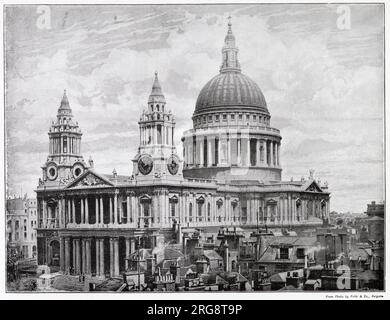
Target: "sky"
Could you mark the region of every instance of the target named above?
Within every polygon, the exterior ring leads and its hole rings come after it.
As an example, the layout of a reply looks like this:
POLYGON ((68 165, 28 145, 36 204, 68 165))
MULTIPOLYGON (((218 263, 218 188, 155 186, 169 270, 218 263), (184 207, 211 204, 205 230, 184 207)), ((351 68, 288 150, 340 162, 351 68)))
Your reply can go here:
POLYGON ((338 5, 280 4, 267 5, 250 4, 244 5, 149 5, 49 6, 49 10, 35 5, 7 7, 5 19, 6 53, 6 100, 5 111, 7 166, 7 190, 9 195, 24 193, 35 197, 34 190, 42 174, 41 169, 48 155, 49 140, 47 132, 56 115, 65 88, 74 116, 82 131, 82 152, 85 160, 92 156, 97 173, 111 173, 115 167, 118 174, 130 175, 132 171, 131 159, 136 155, 139 137, 137 120, 147 103, 156 70, 167 102, 176 119, 175 141, 181 155, 181 134, 192 127, 191 118, 200 89, 217 73, 222 60, 221 51, 227 28, 227 16, 231 16, 242 72, 257 82, 265 97, 271 117, 271 125, 281 130, 282 140, 281 152, 282 176, 284 180, 306 178, 312 168, 317 179, 328 182, 331 195, 331 211, 365 212, 368 202, 384 200, 384 140, 383 136, 384 100, 384 23, 383 6, 373 4, 349 5, 350 23, 340 27, 341 12, 338 5))

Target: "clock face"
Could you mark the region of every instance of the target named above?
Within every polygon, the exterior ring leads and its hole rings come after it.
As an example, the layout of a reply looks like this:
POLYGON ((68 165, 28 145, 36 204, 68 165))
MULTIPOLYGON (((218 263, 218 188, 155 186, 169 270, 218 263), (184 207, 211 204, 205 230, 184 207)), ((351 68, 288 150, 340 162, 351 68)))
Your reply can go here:
POLYGON ((49 166, 47 168, 47 176, 49 180, 55 180, 57 178, 58 172, 57 166, 53 163, 54 164, 49 164, 49 166))
POLYGON ((75 178, 79 177, 84 171, 84 167, 81 163, 78 163, 74 164, 72 169, 72 173, 74 177, 75 178))
POLYGON ((152 171, 153 167, 153 162, 152 158, 148 155, 143 155, 145 156, 141 156, 138 161, 138 168, 140 172, 144 175, 146 175, 150 173, 152 171))
POLYGON ((168 159, 168 163, 167 164, 168 170, 172 175, 176 175, 178 171, 179 167, 179 162, 177 158, 172 156, 168 159))

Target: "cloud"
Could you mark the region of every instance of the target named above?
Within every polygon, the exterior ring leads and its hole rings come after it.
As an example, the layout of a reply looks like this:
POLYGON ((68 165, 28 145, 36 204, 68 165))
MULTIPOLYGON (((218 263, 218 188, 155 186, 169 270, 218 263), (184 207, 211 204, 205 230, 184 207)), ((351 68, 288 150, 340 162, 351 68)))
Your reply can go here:
POLYGON ((7 80, 6 123, 9 158, 9 188, 17 190, 20 183, 32 190, 40 174, 40 167, 45 160, 48 141, 47 131, 60 103, 62 90, 66 88, 73 113, 83 132, 83 147, 85 159, 92 154, 97 171, 110 173, 114 167, 122 174, 131 174, 130 160, 136 152, 138 141, 138 119, 146 104, 156 69, 169 106, 177 121, 175 134, 179 155, 181 151, 180 138, 183 132, 192 127, 191 117, 199 90, 218 72, 221 61, 221 50, 226 32, 226 17, 233 12, 233 29, 239 49, 239 57, 243 72, 257 82, 265 95, 272 118, 271 124, 281 129, 282 147, 283 179, 289 179, 291 174, 298 179, 313 167, 318 174, 329 181, 332 193, 332 209, 363 211, 368 195, 374 200, 383 200, 383 169, 383 56, 377 53, 383 42, 383 31, 380 25, 381 12, 368 5, 353 9, 354 27, 348 32, 339 32, 335 26, 335 7, 314 5, 286 6, 251 5, 247 6, 174 6, 168 11, 161 7, 137 7, 136 11, 107 6, 103 9, 82 7, 78 10, 55 7, 53 29, 46 33, 34 30, 29 11, 18 12, 18 29, 10 21, 7 48, 7 80), (372 186, 367 194, 360 186, 362 178, 372 186), (372 19, 372 14, 377 15, 379 20, 372 19), (25 29, 27 36, 21 35, 25 29))

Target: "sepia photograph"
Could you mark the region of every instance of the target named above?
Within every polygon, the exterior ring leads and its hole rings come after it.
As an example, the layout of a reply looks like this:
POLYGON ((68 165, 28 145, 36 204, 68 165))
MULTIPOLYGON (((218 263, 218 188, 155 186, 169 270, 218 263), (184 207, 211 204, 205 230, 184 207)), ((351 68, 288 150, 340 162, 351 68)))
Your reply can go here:
POLYGON ((196 292, 215 297, 218 292, 249 293, 256 299, 269 292, 296 293, 385 292, 385 3, 247 3, 123 4, 3 4, 4 134, 4 261, 6 293, 72 293, 93 294, 99 292, 137 294, 179 292, 182 296, 196 292))

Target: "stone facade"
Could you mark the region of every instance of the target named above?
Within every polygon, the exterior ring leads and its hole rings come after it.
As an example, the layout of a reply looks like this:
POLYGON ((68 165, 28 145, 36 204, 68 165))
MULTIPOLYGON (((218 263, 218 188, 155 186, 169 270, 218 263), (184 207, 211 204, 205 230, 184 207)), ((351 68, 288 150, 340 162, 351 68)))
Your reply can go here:
POLYGON ((11 199, 7 199, 6 204, 7 209, 6 213, 7 223, 7 244, 8 254, 16 255, 20 258, 32 258, 36 257, 37 251, 36 240, 37 242, 37 235, 36 231, 37 225, 37 200, 28 198, 25 196, 11 199))

